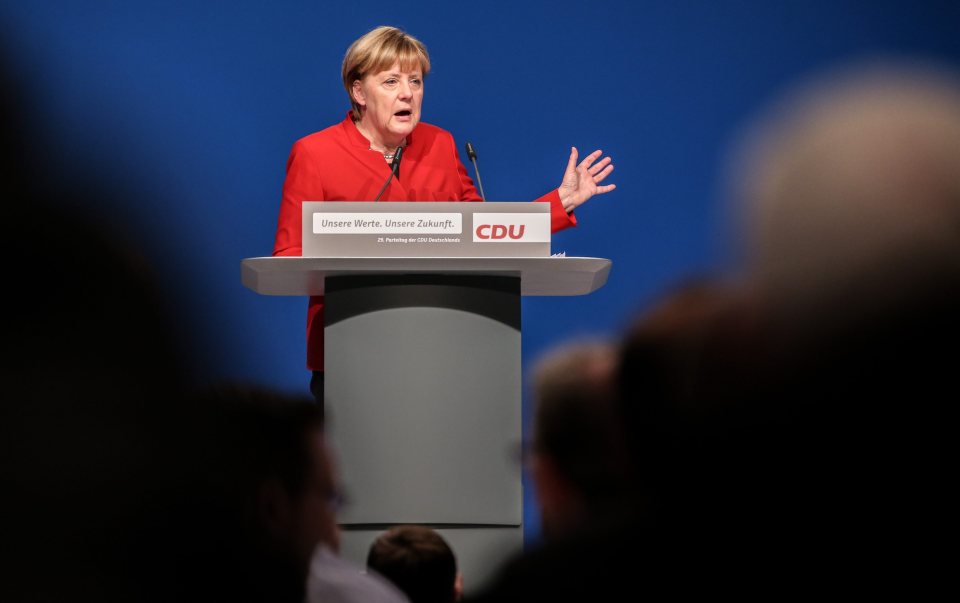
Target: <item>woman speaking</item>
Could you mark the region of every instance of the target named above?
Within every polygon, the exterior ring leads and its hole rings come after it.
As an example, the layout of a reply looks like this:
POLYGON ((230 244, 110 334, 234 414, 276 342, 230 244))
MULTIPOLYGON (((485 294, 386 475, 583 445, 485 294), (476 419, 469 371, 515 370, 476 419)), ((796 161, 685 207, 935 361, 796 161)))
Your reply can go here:
MULTIPOLYGON (((343 122, 295 141, 288 159, 273 256, 297 256, 302 255, 301 206, 304 201, 357 201, 378 199, 385 201, 482 201, 460 158, 451 133, 420 121, 425 79, 431 67, 427 50, 421 42, 397 28, 382 26, 370 31, 350 45, 342 64, 343 83, 352 105, 343 122), (397 153, 403 153, 395 178, 390 178, 397 153)), ((551 220, 553 232, 577 224, 572 211, 594 195, 612 191, 616 186, 599 184, 614 170, 610 159, 597 150, 578 163, 577 149, 573 148, 559 187, 535 201, 551 203, 551 220)), ((310 298, 307 332, 307 367, 314 372, 310 387, 320 404, 323 400, 323 297, 310 298)))

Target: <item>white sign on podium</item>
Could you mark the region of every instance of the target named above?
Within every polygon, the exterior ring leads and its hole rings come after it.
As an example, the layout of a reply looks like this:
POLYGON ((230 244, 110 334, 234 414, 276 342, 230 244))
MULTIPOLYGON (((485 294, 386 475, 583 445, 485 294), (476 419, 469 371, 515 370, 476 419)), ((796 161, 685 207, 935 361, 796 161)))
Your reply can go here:
POLYGON ((303 202, 303 231, 302 254, 306 257, 544 257, 550 256, 551 224, 550 204, 522 202, 303 202))

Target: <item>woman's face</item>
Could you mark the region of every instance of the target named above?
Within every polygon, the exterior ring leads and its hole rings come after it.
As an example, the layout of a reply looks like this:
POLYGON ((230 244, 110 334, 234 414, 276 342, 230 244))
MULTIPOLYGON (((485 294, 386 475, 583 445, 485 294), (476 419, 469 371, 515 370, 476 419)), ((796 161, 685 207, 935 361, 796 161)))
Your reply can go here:
POLYGON ((399 64, 394 64, 391 68, 377 73, 368 74, 353 84, 354 99, 364 108, 360 123, 367 134, 372 137, 375 144, 382 145, 386 151, 400 145, 405 137, 410 134, 419 121, 423 94, 423 77, 420 69, 409 71, 401 70, 399 64))

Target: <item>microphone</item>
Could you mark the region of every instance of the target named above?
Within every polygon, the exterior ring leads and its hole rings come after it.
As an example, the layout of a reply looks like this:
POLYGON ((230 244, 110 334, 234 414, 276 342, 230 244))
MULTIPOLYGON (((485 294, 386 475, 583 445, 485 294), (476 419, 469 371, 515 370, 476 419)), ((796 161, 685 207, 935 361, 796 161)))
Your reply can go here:
POLYGON ((479 171, 477 164, 477 154, 471 142, 467 141, 465 146, 468 157, 473 163, 481 198, 485 201, 486 200, 479 171))
POLYGON ((376 196, 374 201, 378 201, 385 190, 395 175, 399 180, 399 167, 404 146, 399 146, 396 151, 391 165, 391 171, 390 175, 376 196))

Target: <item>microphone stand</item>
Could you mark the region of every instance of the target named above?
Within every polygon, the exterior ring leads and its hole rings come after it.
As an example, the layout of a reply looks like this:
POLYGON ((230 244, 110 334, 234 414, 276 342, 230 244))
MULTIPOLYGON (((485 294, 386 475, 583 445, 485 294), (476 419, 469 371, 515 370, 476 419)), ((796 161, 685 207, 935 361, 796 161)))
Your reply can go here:
POLYGON ((404 146, 398 147, 391 164, 391 171, 390 175, 376 196, 374 201, 378 201, 385 190, 394 177, 398 172, 402 153, 404 146))
POLYGON ((474 167, 478 186, 481 198, 485 201, 486 200, 479 171, 477 164, 477 155, 472 143, 468 141, 466 144, 466 152, 474 167))

